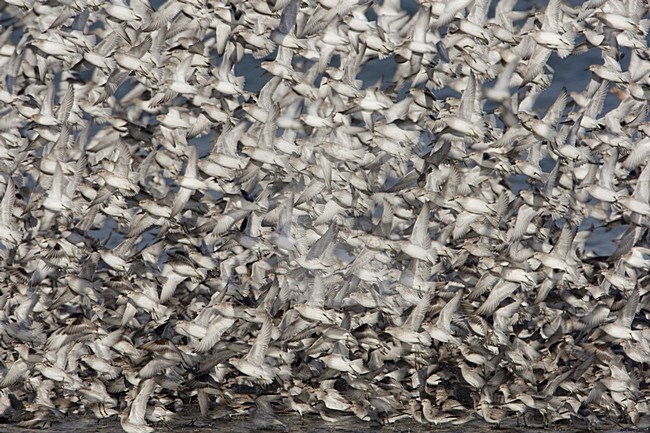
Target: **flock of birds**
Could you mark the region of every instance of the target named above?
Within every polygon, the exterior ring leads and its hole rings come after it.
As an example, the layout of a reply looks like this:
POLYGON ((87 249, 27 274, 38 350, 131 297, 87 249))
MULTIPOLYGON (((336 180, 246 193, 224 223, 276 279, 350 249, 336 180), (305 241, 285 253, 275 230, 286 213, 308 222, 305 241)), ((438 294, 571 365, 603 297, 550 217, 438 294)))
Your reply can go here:
POLYGON ((78 1, 3 0, 0 15, 0 344, 0 421, 40 427, 68 416, 118 417, 125 432, 148 432, 195 404, 206 418, 251 412, 261 428, 284 428, 280 413, 316 414, 331 422, 347 417, 385 423, 407 418, 434 424, 516 420, 533 426, 560 423, 650 425, 650 296, 650 161, 648 5, 644 0, 589 0, 578 6, 551 0, 544 6, 517 0, 420 1, 414 15, 401 9, 399 0, 292 0, 262 1, 168 0, 156 9, 146 0, 78 1), (583 91, 563 92, 541 113, 536 102, 555 79, 548 59, 566 57, 597 51, 603 62, 589 66, 590 81, 583 91), (595 253, 589 245, 611 231, 619 234, 611 254, 595 253), (376 84, 359 80, 369 61, 390 67, 376 84), (261 77, 262 89, 253 91, 242 74, 261 77))

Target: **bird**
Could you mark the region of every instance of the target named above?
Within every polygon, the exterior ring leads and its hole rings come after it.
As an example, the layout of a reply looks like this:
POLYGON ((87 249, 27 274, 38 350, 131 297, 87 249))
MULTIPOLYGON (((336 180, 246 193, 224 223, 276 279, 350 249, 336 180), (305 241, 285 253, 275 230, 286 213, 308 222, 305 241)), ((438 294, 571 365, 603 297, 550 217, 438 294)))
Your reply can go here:
POLYGON ((257 336, 249 351, 244 358, 239 358, 231 359, 230 362, 236 369, 254 381, 267 385, 271 384, 274 380, 276 375, 273 367, 265 362, 265 357, 268 350, 271 339, 272 327, 271 319, 267 316, 264 320, 257 336))

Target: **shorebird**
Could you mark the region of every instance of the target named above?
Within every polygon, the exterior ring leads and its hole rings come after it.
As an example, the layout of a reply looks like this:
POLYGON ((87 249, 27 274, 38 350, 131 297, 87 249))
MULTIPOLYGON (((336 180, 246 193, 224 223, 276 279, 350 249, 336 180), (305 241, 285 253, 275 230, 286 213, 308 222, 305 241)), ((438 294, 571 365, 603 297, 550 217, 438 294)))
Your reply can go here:
POLYGON ((462 291, 460 289, 451 300, 447 301, 443 308, 440 310, 438 318, 435 324, 431 324, 427 329, 427 330, 433 339, 443 343, 447 343, 450 342, 455 344, 459 344, 459 340, 454 336, 451 327, 452 318, 458 309, 463 295, 462 291))
POLYGON ((8 177, 1 202, 0 203, 0 241, 9 245, 16 245, 21 239, 20 233, 17 229, 13 215, 16 197, 15 185, 12 178, 8 177))
POLYGON ((147 404, 154 391, 156 384, 154 379, 150 378, 145 380, 142 380, 138 387, 134 389, 135 393, 130 405, 130 409, 129 413, 120 415, 120 423, 125 432, 130 433, 149 433, 154 431, 154 428, 148 425, 145 419, 147 404))
POLYGON ((188 149, 188 159, 184 175, 179 181, 179 189, 175 196, 170 215, 170 217, 174 217, 180 214, 186 205, 193 193, 198 190, 205 190, 207 186, 206 182, 198 177, 198 156, 197 149, 193 146, 188 149))
POLYGON ((234 358, 229 361, 234 367, 249 378, 254 382, 258 382, 265 385, 269 385, 274 381, 276 374, 273 367, 265 362, 265 357, 267 353, 271 339, 272 327, 271 319, 266 317, 250 350, 244 358, 234 358))
POLYGON ((287 425, 279 419, 274 410, 271 402, 278 399, 278 396, 268 395, 264 395, 256 398, 255 401, 255 407, 250 415, 251 423, 256 427, 262 430, 287 430, 287 425))

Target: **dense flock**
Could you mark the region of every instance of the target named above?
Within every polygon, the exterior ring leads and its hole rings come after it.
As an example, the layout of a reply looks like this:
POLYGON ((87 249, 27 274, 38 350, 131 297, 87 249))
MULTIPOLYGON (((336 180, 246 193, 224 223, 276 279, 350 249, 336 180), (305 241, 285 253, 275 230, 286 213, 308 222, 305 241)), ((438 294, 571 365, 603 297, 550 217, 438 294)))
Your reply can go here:
POLYGON ((650 167, 648 4, 642 0, 539 1, 491 0, 418 1, 409 12, 396 0, 308 0, 246 1, 170 0, 152 5, 147 1, 3 0, 0 13, 0 421, 39 428, 72 416, 119 419, 125 432, 149 432, 197 406, 203 419, 251 413, 260 428, 286 428, 283 413, 390 423, 404 418, 437 425, 483 420, 495 424, 518 422, 528 425, 650 425, 648 364, 650 360, 650 167), (567 68, 573 56, 595 54, 585 89, 559 92, 551 105, 536 101, 557 82, 552 64, 567 68))

